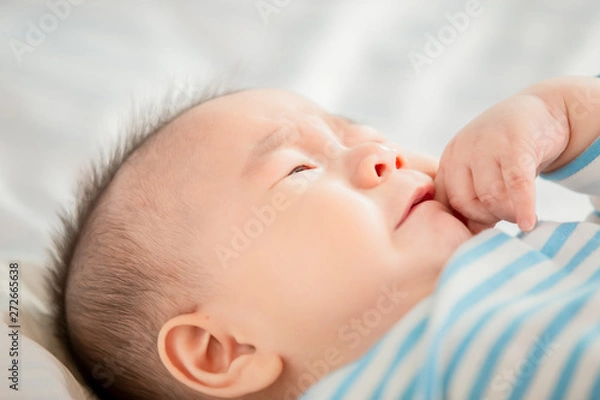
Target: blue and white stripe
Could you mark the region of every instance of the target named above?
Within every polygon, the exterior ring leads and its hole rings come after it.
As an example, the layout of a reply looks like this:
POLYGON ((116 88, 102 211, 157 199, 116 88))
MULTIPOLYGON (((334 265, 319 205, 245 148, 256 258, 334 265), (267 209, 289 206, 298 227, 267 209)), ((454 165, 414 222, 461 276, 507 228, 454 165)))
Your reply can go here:
POLYGON ((441 275, 435 292, 416 306, 362 357, 325 377, 304 394, 303 399, 367 400, 402 399, 553 399, 600 399, 600 224, 600 138, 587 150, 565 167, 543 177, 576 191, 590 195, 596 210, 585 222, 560 223, 540 222, 532 232, 513 237, 497 229, 486 230, 463 245, 448 262, 441 275))

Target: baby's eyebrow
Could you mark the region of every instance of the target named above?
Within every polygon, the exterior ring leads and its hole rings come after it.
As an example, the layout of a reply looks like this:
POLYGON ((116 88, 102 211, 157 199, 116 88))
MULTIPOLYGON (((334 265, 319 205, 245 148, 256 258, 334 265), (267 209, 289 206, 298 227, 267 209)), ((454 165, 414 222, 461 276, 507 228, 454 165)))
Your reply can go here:
POLYGON ((249 175, 259 166, 259 161, 282 146, 289 141, 294 140, 295 142, 299 138, 300 132, 294 127, 286 126, 284 127, 279 127, 267 134, 256 143, 250 152, 242 171, 242 177, 249 175))
MULTIPOLYGON (((268 155, 281 147, 286 143, 293 141, 295 142, 299 140, 301 132, 296 126, 284 126, 283 127, 279 127, 267 134, 258 141, 251 150, 242 171, 242 178, 252 175, 260 165, 260 161, 268 155)), ((347 117, 340 115, 330 115, 331 118, 334 118, 351 125, 358 125, 361 124, 347 117)))

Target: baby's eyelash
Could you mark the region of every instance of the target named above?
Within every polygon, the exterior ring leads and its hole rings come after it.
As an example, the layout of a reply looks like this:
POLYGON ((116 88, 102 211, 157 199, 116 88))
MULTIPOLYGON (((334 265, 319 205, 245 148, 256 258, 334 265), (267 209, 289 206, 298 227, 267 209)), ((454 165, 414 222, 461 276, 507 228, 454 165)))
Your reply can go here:
POLYGON ((297 166, 291 170, 287 176, 289 176, 299 172, 301 172, 307 169, 312 169, 312 167, 308 165, 304 164, 297 166))

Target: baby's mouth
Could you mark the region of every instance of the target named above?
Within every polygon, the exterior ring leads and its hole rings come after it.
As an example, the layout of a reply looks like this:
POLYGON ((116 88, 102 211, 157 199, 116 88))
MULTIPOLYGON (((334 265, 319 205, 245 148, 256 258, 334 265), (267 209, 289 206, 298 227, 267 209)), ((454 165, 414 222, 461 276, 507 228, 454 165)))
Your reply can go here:
POLYGON ((413 195, 413 199, 409 203, 402 217, 397 224, 394 229, 398 229, 401 224, 405 221, 415 207, 424 202, 433 200, 435 192, 435 188, 431 185, 427 185, 416 190, 413 195))
POLYGON ((432 194, 428 192, 428 193, 425 194, 424 197, 412 204, 412 205, 409 210, 407 217, 408 217, 414 208, 423 203, 427 201, 429 201, 433 200, 433 194, 432 194))

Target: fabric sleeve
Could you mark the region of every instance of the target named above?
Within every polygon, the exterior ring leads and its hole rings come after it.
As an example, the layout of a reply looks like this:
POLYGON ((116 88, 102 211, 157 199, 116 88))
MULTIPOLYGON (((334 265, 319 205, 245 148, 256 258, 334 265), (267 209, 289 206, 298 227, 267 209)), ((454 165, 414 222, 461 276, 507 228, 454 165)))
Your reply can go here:
POLYGON ((549 173, 539 174, 541 178, 551 181, 576 192, 590 195, 591 202, 594 207, 595 211, 588 219, 596 220, 600 222, 600 136, 582 153, 568 164, 555 171, 549 173))

